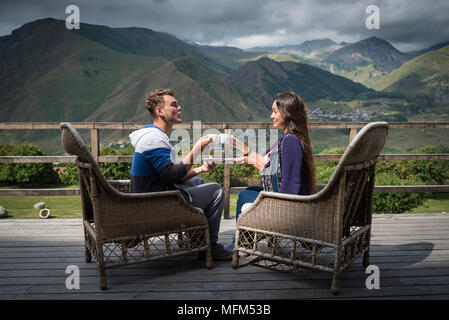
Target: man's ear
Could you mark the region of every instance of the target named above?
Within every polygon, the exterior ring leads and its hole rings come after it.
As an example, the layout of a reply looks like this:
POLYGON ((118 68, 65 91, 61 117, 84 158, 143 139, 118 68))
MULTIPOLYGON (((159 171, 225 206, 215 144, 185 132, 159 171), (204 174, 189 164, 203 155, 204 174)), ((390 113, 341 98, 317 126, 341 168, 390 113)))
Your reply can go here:
POLYGON ((156 106, 154 110, 155 114, 157 118, 161 118, 164 115, 163 112, 162 108, 160 106, 156 106))

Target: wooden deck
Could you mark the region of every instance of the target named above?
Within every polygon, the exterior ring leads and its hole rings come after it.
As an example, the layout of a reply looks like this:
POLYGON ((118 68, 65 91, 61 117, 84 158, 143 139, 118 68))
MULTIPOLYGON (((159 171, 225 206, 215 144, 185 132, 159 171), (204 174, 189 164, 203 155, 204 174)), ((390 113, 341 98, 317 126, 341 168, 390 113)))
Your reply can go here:
MULTIPOLYGON (((324 272, 284 268, 272 266, 253 258, 242 258, 240 269, 232 270, 230 262, 215 262, 212 270, 205 269, 204 264, 193 255, 162 260, 107 270, 109 290, 102 292, 99 288, 99 273, 96 263, 84 263, 84 252, 83 233, 81 220, 0 220, 0 300, 31 299, 108 299, 172 299, 176 300, 265 299, 449 299, 449 214, 404 214, 400 215, 378 215, 373 218, 373 232, 371 250, 371 264, 379 266, 380 272, 380 289, 368 290, 365 286, 366 274, 359 259, 342 274, 340 294, 334 297, 330 291, 331 274, 324 272), (68 290, 65 285, 68 265, 77 265, 80 270, 80 290, 68 290)), ((220 242, 227 242, 233 233, 236 221, 232 220, 222 220, 220 242)))

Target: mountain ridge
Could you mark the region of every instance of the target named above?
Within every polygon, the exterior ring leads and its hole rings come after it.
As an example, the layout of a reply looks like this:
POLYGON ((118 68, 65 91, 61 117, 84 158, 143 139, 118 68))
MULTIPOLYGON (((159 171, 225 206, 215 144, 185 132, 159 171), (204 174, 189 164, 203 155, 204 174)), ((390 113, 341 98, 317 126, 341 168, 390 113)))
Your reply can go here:
POLYGON ((331 100, 349 99, 355 97, 358 93, 373 91, 360 84, 352 82, 351 80, 332 74, 316 67, 305 64, 287 61, 285 62, 277 62, 268 58, 263 58, 246 64, 231 75, 231 81, 238 87, 251 93, 261 100, 266 104, 271 104, 276 93, 289 90, 295 91, 299 94, 306 100, 315 101, 325 97, 331 100))
POLYGON ((406 62, 399 68, 395 70, 377 82, 374 88, 378 90, 395 91, 405 93, 412 96, 421 95, 425 95, 431 97, 437 105, 449 105, 449 45, 436 50, 430 51, 406 62))

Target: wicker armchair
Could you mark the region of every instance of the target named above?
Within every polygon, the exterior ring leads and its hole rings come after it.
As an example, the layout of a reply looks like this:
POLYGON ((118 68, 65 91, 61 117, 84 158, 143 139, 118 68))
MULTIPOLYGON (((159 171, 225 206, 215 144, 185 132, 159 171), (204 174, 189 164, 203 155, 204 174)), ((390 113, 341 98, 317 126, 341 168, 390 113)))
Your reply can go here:
POLYGON ((66 152, 77 156, 76 162, 78 170, 83 213, 83 221, 85 237, 85 256, 86 262, 91 262, 92 257, 97 263, 100 271, 100 288, 104 291, 107 287, 105 268, 134 264, 154 259, 163 258, 196 252, 206 251, 206 267, 211 269, 212 265, 208 222, 201 210, 193 207, 187 202, 178 190, 172 191, 133 194, 129 193, 129 181, 107 181, 85 143, 75 128, 69 123, 61 123, 62 142, 66 152))
POLYGON ((261 192, 251 207, 240 215, 237 223, 233 262, 233 268, 239 268, 239 251, 282 263, 302 267, 308 267, 332 273, 331 292, 337 294, 339 287, 339 273, 362 255, 365 268, 369 265, 369 257, 373 193, 377 158, 385 143, 388 132, 388 124, 384 122, 373 122, 362 128, 349 145, 340 160, 327 185, 316 194, 306 196, 267 192, 261 192))

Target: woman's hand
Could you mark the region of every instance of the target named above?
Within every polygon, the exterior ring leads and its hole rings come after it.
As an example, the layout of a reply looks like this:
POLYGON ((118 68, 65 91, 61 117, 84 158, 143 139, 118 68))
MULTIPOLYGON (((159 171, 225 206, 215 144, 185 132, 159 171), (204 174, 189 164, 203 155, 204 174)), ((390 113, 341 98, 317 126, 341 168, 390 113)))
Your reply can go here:
POLYGON ((249 148, 241 141, 234 136, 232 135, 231 134, 230 138, 233 144, 233 147, 238 149, 245 155, 249 153, 249 148))

